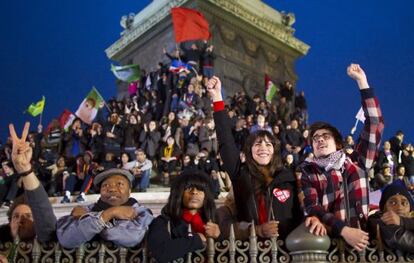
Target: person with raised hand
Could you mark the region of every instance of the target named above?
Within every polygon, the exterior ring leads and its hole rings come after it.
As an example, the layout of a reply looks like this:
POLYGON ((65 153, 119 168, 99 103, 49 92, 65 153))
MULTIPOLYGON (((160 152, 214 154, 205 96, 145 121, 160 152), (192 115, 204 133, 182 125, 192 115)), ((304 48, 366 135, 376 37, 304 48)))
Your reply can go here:
MULTIPOLYGON (((208 82, 207 89, 210 94, 214 104, 214 118, 219 147, 224 169, 230 176, 234 189, 234 198, 236 207, 237 221, 242 222, 254 222, 256 226, 256 233, 261 237, 266 238, 278 236, 283 239, 301 223, 303 216, 298 197, 298 191, 295 177, 292 172, 283 167, 280 151, 280 143, 268 130, 260 130, 250 134, 245 143, 243 152, 245 156, 245 162, 240 162, 240 152, 236 145, 233 137, 229 119, 225 110, 222 96, 220 79, 214 76, 208 82)), ((324 235, 327 231, 317 218, 308 218, 307 223, 315 234, 324 235)))
POLYGON ((10 207, 8 214, 9 223, 0 227, 0 241, 4 242, 18 240, 28 241, 36 238, 43 243, 55 239, 56 219, 53 210, 45 190, 36 176, 31 163, 33 150, 27 141, 27 137, 29 132, 30 123, 26 121, 21 137, 18 137, 13 124, 9 124, 9 129, 12 140, 12 153, 11 155, 13 164, 19 176, 25 191, 23 196, 16 198, 10 207))
POLYGON ((374 95, 374 90, 369 86, 364 70, 357 64, 351 64, 347 69, 348 76, 356 81, 361 96, 362 104, 366 119, 358 142, 355 147, 354 152, 358 158, 356 163, 344 152, 342 136, 336 127, 326 122, 316 122, 310 126, 310 136, 314 157, 307 158, 300 166, 302 172, 301 183, 304 196, 305 213, 317 217, 328 226, 333 237, 342 237, 350 246, 359 251, 364 250, 369 242, 368 233, 362 230, 365 226, 368 214, 368 204, 369 186, 367 172, 372 166, 381 140, 384 124, 378 100, 374 95))

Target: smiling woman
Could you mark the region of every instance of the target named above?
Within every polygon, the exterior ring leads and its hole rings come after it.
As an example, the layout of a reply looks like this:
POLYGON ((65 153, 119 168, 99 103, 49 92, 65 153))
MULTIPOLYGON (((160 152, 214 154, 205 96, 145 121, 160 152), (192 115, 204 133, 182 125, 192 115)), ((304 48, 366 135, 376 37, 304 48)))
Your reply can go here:
MULTIPOLYGON (((283 168, 280 150, 280 142, 268 130, 259 130, 250 134, 245 143, 243 152, 246 160, 242 162, 239 157, 240 152, 236 145, 233 136, 229 119, 225 109, 221 89, 221 82, 219 78, 213 76, 207 84, 207 88, 214 103, 214 118, 221 157, 223 161, 223 167, 230 176, 233 186, 238 222, 253 222, 257 225, 256 232, 260 237, 267 238, 278 236, 283 239, 301 223, 303 216, 298 197, 296 179, 291 171, 283 168)), ((325 231, 318 219, 309 221, 316 234, 321 234, 325 231)))

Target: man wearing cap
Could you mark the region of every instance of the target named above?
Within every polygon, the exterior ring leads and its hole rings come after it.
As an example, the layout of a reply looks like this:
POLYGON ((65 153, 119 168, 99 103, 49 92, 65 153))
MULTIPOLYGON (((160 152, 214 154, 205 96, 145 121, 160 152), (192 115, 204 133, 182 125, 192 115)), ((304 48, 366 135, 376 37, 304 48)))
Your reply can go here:
POLYGON ((374 95, 373 89, 369 87, 366 75, 362 68, 356 64, 351 64, 347 70, 347 74, 357 82, 361 96, 362 106, 366 119, 363 130, 354 151, 358 160, 354 162, 343 150, 343 143, 341 134, 335 127, 325 122, 318 122, 311 125, 310 134, 314 157, 306 159, 300 167, 302 172, 301 181, 304 198, 305 213, 310 216, 317 216, 330 230, 333 237, 343 237, 348 244, 359 251, 364 250, 368 244, 369 238, 367 233, 361 229, 365 226, 368 214, 368 207, 369 203, 368 196, 369 191, 368 187, 367 172, 372 166, 381 140, 384 124, 378 100, 374 95))
POLYGON ((151 211, 147 208, 140 205, 136 199, 130 198, 132 182, 134 178, 132 174, 127 170, 112 168, 97 175, 94 180, 94 185, 100 189, 100 199, 95 203, 85 207, 78 206, 73 209, 71 214, 60 218, 57 223, 57 237, 62 246, 69 248, 75 248, 86 242, 97 239, 102 239, 106 241, 111 241, 120 246, 127 247, 132 247, 137 245, 143 240, 145 233, 153 219, 151 211))

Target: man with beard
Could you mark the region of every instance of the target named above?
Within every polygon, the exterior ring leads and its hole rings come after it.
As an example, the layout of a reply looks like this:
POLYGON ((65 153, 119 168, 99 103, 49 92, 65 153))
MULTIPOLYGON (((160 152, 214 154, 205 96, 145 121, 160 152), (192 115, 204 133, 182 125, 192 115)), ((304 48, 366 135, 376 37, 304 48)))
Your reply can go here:
POLYGON ((98 174, 94 179, 94 185, 100 188, 100 198, 97 202, 86 207, 79 206, 74 208, 70 214, 59 219, 57 223, 57 237, 62 246, 69 248, 75 248, 86 242, 93 240, 100 239, 113 242, 117 245, 125 247, 132 247, 137 245, 143 240, 146 231, 153 218, 151 211, 138 203, 136 199, 130 198, 132 182, 134 178, 132 174, 126 170, 113 168, 98 174))
POLYGON ((19 241, 29 241, 35 238, 39 241, 44 242, 54 239, 55 233, 56 218, 54 214, 46 192, 33 171, 31 163, 32 155, 32 149, 26 140, 29 130, 30 124, 27 122, 24 127, 23 133, 21 138, 17 137, 14 127, 11 123, 9 126, 13 144, 11 157, 16 171, 24 188, 25 194, 15 199, 8 212, 9 223, 0 227, 0 242, 14 242, 16 246, 19 241))

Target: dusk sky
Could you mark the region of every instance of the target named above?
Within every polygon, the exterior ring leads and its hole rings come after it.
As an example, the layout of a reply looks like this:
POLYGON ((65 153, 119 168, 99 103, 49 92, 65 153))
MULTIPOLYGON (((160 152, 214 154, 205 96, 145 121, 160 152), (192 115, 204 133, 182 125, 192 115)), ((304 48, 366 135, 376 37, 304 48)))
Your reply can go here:
MULTIPOLYGON (((296 89, 305 91, 309 107, 310 121, 322 120, 330 122, 336 126, 346 135, 355 123, 355 116, 360 106, 360 100, 356 84, 346 76, 346 66, 352 62, 361 64, 367 74, 370 85, 375 88, 381 104, 386 124, 384 138, 388 139, 400 128, 406 133, 405 142, 414 142, 414 118, 411 117, 414 94, 412 77, 414 73, 414 11, 414 0, 396 0, 392 1, 378 0, 349 0, 345 1, 299 0, 293 1, 269 0, 264 2, 280 11, 292 12, 296 14, 295 36, 311 46, 308 55, 298 60, 296 70, 299 77, 296 89)), ((111 62, 103 51, 119 38, 122 29, 119 23, 121 16, 132 12, 137 13, 151 1, 134 1, 130 0, 116 1, 81 0, 63 1, 41 0, 39 1, 1 1, 0 6, 0 31, 1 35, 0 62, 1 111, 0 126, 0 137, 3 142, 8 133, 7 123, 14 123, 21 129, 25 120, 30 120, 34 129, 38 123, 38 119, 22 113, 30 103, 40 100, 43 94, 46 98, 46 104, 43 120, 44 127, 53 118, 57 117, 66 108, 75 112, 80 103, 92 86, 96 86, 107 100, 116 94, 115 78, 109 70, 111 62)))

